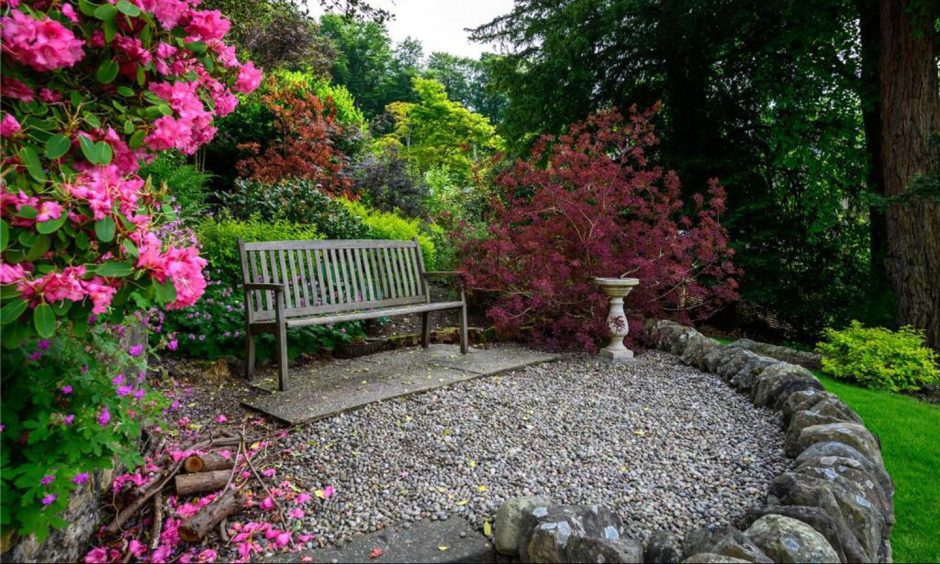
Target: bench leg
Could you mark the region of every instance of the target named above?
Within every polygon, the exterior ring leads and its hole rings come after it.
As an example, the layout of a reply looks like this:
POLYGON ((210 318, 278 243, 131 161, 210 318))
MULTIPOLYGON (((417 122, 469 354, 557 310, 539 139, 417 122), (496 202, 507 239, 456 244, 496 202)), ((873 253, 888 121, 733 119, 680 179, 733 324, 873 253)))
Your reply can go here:
POLYGON ((460 348, 462 354, 467 354, 468 350, 468 335, 467 312, 466 302, 465 301, 461 309, 460 320, 460 348))
POLYGON ((255 344, 254 337, 248 329, 246 332, 246 341, 245 374, 247 381, 252 381, 253 377, 255 365, 255 344))
POLYGON ((286 325, 280 324, 278 328, 276 336, 277 344, 278 376, 279 390, 284 392, 287 388, 288 380, 288 349, 286 325))
POLYGON ((429 320, 430 312, 423 312, 422 315, 422 348, 428 348, 430 343, 430 325, 429 320))

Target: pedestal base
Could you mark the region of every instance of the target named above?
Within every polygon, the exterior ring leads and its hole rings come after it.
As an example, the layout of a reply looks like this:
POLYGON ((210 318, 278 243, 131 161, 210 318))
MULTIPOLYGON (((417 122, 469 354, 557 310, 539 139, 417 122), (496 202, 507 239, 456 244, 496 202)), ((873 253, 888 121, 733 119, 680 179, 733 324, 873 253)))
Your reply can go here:
POLYGON ((618 350, 612 350, 608 348, 600 349, 598 355, 616 361, 626 361, 634 359, 634 354, 632 350, 625 348, 618 350))

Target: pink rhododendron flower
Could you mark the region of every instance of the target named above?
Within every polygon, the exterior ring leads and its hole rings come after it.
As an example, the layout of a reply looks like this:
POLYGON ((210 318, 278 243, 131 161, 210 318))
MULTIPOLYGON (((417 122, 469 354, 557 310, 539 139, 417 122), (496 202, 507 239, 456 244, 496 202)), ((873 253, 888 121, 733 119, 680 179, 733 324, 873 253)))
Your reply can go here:
POLYGON ((87 553, 84 559, 85 564, 104 564, 108 562, 108 550, 102 547, 96 547, 87 553))
POLYGON ((201 551, 198 555, 198 562, 205 563, 212 563, 218 558, 218 554, 215 550, 207 548, 201 551))
POLYGON ((200 0, 135 0, 134 3, 143 10, 154 14, 163 27, 168 30, 173 28, 191 12, 191 6, 198 4, 200 0))
POLYGON ((147 551, 147 546, 135 539, 132 539, 128 545, 128 550, 134 557, 139 558, 144 555, 147 551))
POLYGON ((8 113, 4 113, 1 121, 0 122, 0 136, 7 138, 11 137, 20 131, 21 127, 19 123, 13 115, 8 113))
POLYGON ((63 14, 67 18, 73 23, 78 23, 79 18, 77 14, 71 4, 67 2, 64 2, 61 8, 63 14))
POLYGON ((63 97, 60 93, 50 89, 46 88, 41 88, 39 94, 40 100, 46 103, 53 103, 61 101, 63 97))
POLYGON ((209 42, 213 40, 220 40, 229 30, 231 25, 229 20, 222 15, 220 11, 216 10, 207 10, 203 11, 195 11, 191 14, 190 21, 185 30, 189 35, 188 39, 209 42))
POLYGON ((11 56, 14 60, 31 67, 40 72, 49 71, 72 66, 84 56, 83 49, 84 42, 76 38, 73 32, 60 23, 45 16, 41 19, 37 19, 18 10, 12 10, 9 15, 0 18, 2 26, 3 52, 11 56))
POLYGON ((295 507, 295 508, 291 509, 288 514, 291 518, 299 519, 303 519, 304 517, 304 512, 302 509, 295 507))
POLYGON ((249 61, 240 68, 239 75, 234 87, 236 91, 246 94, 253 92, 260 84, 263 76, 262 71, 258 69, 254 66, 253 62, 249 61))
POLYGON ((328 485, 323 489, 324 497, 324 498, 328 499, 334 495, 335 495, 336 491, 334 487, 330 485, 328 485))
POLYGON ((97 420, 98 424, 103 427, 108 425, 111 419, 111 415, 107 407, 104 407, 99 414, 97 420))
POLYGON ((39 205, 36 221, 41 222, 58 219, 61 217, 63 208, 58 202, 50 201, 46 201, 39 205))
POLYGON ((3 96, 27 102, 34 100, 34 92, 33 88, 18 80, 4 76, 0 82, 0 90, 2 90, 3 96))
POLYGON ((229 420, 227 418, 224 414, 220 414, 215 418, 215 422, 220 424, 225 423, 229 420))
POLYGON ((76 474, 71 481, 75 484, 80 485, 86 483, 90 477, 88 473, 82 473, 76 474))
POLYGON ((295 503, 300 504, 304 504, 311 500, 312 496, 308 493, 304 492, 298 495, 295 499, 295 503))
POLYGON ((272 468, 267 468, 261 472, 261 475, 269 478, 275 476, 276 472, 276 469, 272 468))
POLYGON ((16 264, 0 263, 0 284, 10 284, 18 282, 27 276, 27 274, 22 264, 16 264))
POLYGON ((265 511, 272 511, 276 506, 272 497, 268 495, 259 505, 260 508, 265 511))

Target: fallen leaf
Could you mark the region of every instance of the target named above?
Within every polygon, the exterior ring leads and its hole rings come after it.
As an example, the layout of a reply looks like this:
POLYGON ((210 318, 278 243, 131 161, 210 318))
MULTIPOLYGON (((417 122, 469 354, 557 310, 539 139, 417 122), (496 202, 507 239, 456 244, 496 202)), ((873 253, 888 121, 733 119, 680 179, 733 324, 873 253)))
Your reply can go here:
POLYGON ((645 436, 645 431, 641 430, 635 430, 633 433, 634 435, 642 437, 643 436, 645 436))
POLYGON ((477 466, 477 462, 474 460, 470 460, 469 463, 470 468, 474 468, 477 466))
POLYGON ((369 556, 370 559, 376 559, 382 556, 384 553, 383 549, 379 547, 374 547, 370 553, 369 556))
POLYGON ((623 473, 627 471, 628 469, 629 468, 625 465, 621 465, 618 469, 619 472, 623 473))
POLYGON ((439 545, 438 548, 438 550, 443 552, 444 551, 448 550, 449 547, 446 545, 439 545))
POLYGON ((492 526, 490 522, 489 521, 485 521, 483 527, 483 531, 484 535, 488 537, 492 536, 492 526))
POLYGON ((465 500, 461 500, 455 503, 455 505, 459 506, 463 506, 468 504, 469 503, 469 499, 463 499, 465 500))
POLYGON ((479 485, 477 488, 479 493, 485 492, 489 489, 488 488, 486 485, 479 485))

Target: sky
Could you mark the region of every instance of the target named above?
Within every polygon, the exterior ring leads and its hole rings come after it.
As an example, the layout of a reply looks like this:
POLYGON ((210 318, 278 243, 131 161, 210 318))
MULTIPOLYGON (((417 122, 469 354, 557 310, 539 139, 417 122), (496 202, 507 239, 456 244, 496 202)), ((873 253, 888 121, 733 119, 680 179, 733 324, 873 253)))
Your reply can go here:
MULTIPOLYGON (((442 51, 465 57, 476 58, 485 51, 496 52, 496 47, 471 42, 464 28, 474 28, 510 11, 513 6, 513 0, 370 0, 370 5, 387 10, 395 16, 393 20, 386 23, 391 38, 396 43, 409 36, 421 41, 426 56, 435 51, 442 51)), ((317 2, 310 2, 312 15, 319 16, 324 11, 317 2)))

